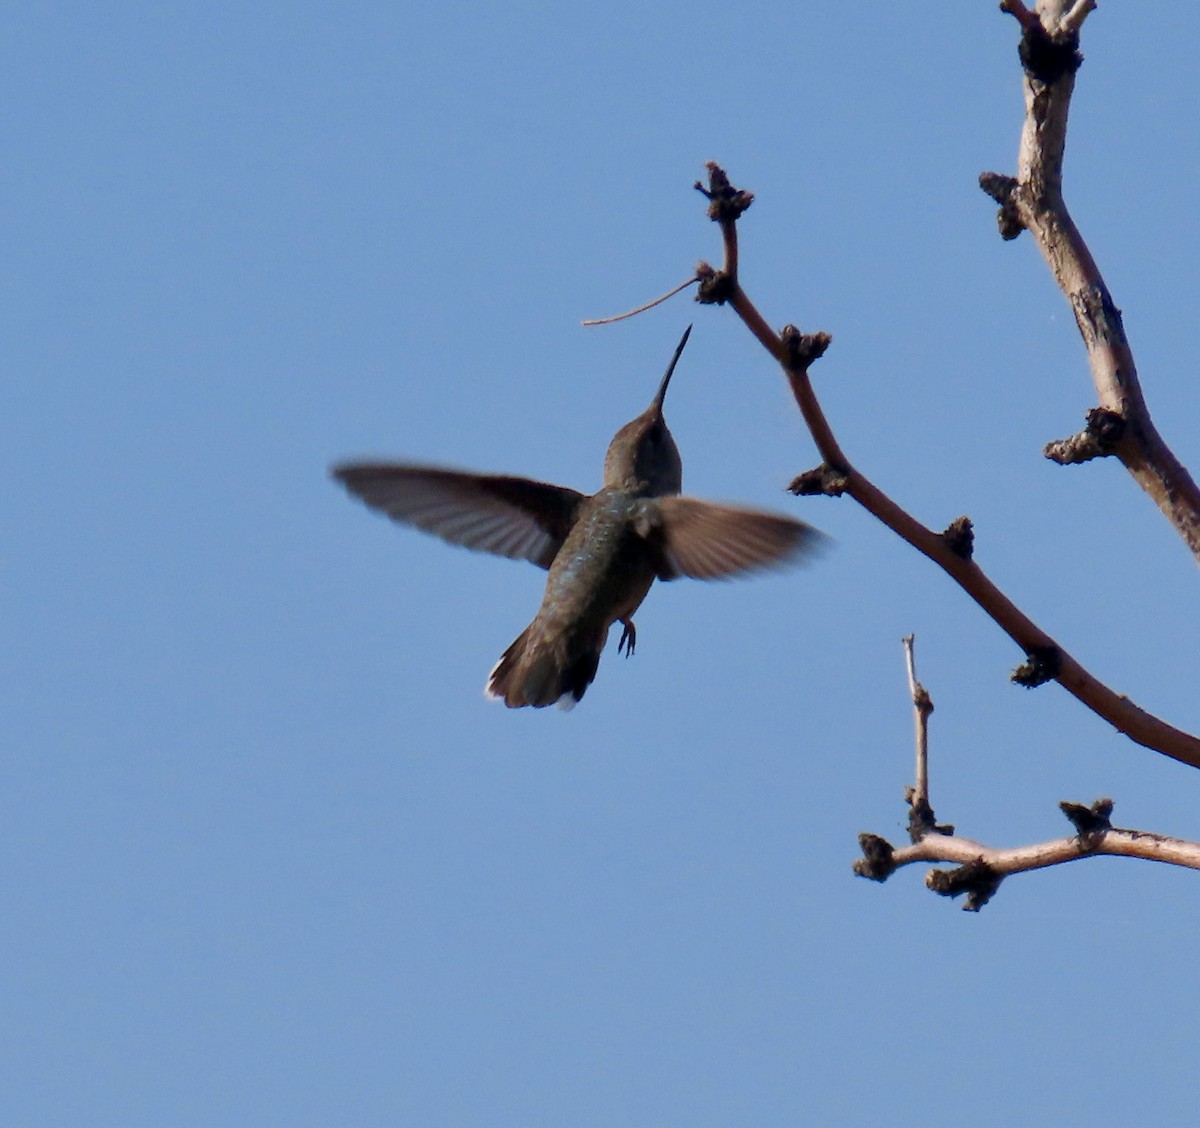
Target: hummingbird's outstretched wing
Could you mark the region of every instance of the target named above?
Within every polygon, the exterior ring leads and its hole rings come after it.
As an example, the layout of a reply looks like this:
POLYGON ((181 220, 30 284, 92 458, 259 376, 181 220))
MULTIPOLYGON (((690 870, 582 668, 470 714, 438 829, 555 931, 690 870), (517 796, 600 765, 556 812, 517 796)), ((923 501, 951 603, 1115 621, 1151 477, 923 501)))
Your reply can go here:
POLYGON ((480 474, 419 465, 383 463, 351 463, 335 466, 331 472, 355 497, 398 522, 409 524, 457 545, 510 558, 528 560, 548 570, 573 524, 583 495, 575 490, 521 478, 480 474))
POLYGON ((661 515, 661 523, 652 536, 659 549, 659 578, 669 580, 684 576, 703 580, 727 578, 741 572, 783 566, 815 551, 827 538, 812 526, 788 517, 685 497, 673 496, 655 499, 661 515))

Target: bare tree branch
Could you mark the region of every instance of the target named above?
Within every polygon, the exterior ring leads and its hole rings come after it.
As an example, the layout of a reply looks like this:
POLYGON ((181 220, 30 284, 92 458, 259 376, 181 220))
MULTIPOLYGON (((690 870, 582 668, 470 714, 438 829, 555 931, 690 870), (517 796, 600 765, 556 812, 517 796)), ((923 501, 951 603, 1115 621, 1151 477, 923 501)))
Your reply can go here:
POLYGON ((708 189, 702 189, 709 202, 708 213, 721 227, 726 259, 720 271, 703 262, 696 268, 700 281, 697 302, 729 305, 783 369, 799 408, 823 460, 823 465, 796 478, 791 487, 795 493, 847 494, 943 570, 1015 641, 1028 658, 1014 675, 1019 684, 1032 686, 1054 679, 1092 711, 1139 744, 1193 767, 1200 767, 1200 740, 1147 712, 1099 681, 1024 613, 989 578, 974 561, 970 523, 961 518, 940 534, 921 524, 853 466, 840 447, 816 397, 807 369, 831 343, 828 333, 805 335, 790 325, 777 334, 764 319, 741 286, 737 271, 737 219, 753 200, 752 195, 731 185, 723 169, 710 161, 708 189))
POLYGON ((915 663, 915 637, 910 634, 903 638, 910 695, 914 708, 914 739, 916 755, 914 785, 906 789, 906 799, 910 808, 908 823, 910 841, 917 843, 929 834, 954 835, 954 826, 938 825, 930 800, 928 769, 928 720, 934 709, 933 701, 926 689, 916 678, 915 663))
POLYGON ((903 638, 910 695, 914 704, 916 756, 915 786, 906 788, 911 846, 897 848, 880 836, 868 832, 858 836, 862 856, 852 864, 855 874, 883 883, 899 868, 918 862, 958 862, 956 869, 932 869, 926 876, 926 886, 943 897, 965 895, 964 909, 977 912, 992 898, 1006 876, 1098 855, 1121 855, 1200 869, 1200 844, 1144 832, 1115 828, 1111 824, 1112 800, 1099 799, 1089 807, 1065 801, 1058 806, 1075 827, 1075 836, 1044 843, 998 850, 956 835, 954 826, 938 825, 929 798, 928 767, 928 719, 933 710, 932 698, 915 673, 914 636, 903 638))
POLYGON ((977 912, 993 896, 1004 877, 1094 856, 1124 856, 1200 870, 1200 843, 1143 831, 1112 827, 1108 820, 1112 807, 1112 800, 1101 799, 1089 807, 1065 802, 1059 806, 1076 827, 1076 835, 1037 844, 997 849, 962 837, 930 834, 909 846, 897 848, 878 836, 865 833, 858 838, 864 856, 853 863, 854 873, 881 882, 903 866, 924 862, 957 862, 956 870, 932 869, 926 876, 926 886, 941 895, 953 897, 966 894, 964 909, 977 912))
POLYGON ((1062 172, 1070 103, 1079 66, 1078 32, 1087 14, 1095 8, 1094 0, 1040 0, 1036 16, 1017 0, 1004 0, 1000 7, 1015 16, 1022 26, 1020 55, 1024 70, 1025 120, 1021 136, 1016 179, 986 172, 980 176, 980 186, 1000 204, 999 225, 1003 238, 1013 239, 1028 229, 1072 309, 1086 349, 1100 408, 1089 413, 1087 429, 1074 437, 1046 445, 1045 456, 1064 464, 1105 455, 1115 455, 1161 510, 1200 562, 1200 489, 1158 432, 1147 407, 1121 316, 1100 271, 1070 215, 1062 193, 1062 172))
POLYGON ((925 687, 917 680, 915 666, 915 636, 911 634, 902 638, 905 654, 909 689, 914 708, 916 764, 912 793, 909 798, 910 804, 929 804, 928 769, 928 720, 934 709, 933 701, 925 687))

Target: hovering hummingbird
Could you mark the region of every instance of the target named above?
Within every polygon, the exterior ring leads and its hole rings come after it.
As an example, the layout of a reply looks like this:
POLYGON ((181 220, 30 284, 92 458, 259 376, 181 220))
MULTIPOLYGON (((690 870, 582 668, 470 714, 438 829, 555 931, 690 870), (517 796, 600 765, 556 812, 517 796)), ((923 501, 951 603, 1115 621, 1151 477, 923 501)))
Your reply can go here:
POLYGON ((489 675, 485 693, 511 707, 574 707, 593 680, 612 623, 624 625, 617 651, 633 655, 637 634, 632 619, 655 579, 715 579, 779 564, 813 549, 824 536, 807 524, 787 517, 681 496, 682 460, 663 416, 663 403, 671 377, 692 329, 687 327, 649 407, 617 432, 606 452, 602 489, 590 496, 565 487, 514 477, 480 474, 419 465, 371 462, 338 464, 331 472, 353 495, 387 516, 471 549, 529 561, 549 571, 543 602, 533 621, 508 648, 489 675))

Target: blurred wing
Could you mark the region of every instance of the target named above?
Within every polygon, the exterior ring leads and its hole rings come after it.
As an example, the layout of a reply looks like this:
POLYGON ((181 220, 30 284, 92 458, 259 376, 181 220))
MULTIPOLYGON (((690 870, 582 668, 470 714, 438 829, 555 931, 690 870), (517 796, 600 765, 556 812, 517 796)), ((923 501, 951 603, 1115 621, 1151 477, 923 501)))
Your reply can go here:
POLYGON ((528 560, 548 570, 572 525, 583 495, 573 490, 520 478, 477 474, 424 466, 378 463, 355 463, 335 466, 330 473, 369 507, 457 545, 510 558, 528 560))
POLYGON ((666 580, 684 576, 703 580, 727 578, 742 572, 783 566, 815 551, 827 538, 815 528, 797 520, 764 512, 711 503, 687 497, 656 498, 661 512, 659 577, 666 580))

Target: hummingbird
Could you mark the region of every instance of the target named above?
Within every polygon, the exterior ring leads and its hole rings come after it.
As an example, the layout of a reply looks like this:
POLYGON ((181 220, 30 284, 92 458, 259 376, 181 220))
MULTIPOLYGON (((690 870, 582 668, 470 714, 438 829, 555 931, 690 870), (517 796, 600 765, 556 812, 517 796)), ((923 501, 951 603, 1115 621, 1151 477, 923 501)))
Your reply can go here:
POLYGON ((825 536, 809 525, 789 517, 682 496, 682 459, 662 412, 668 386, 692 329, 687 327, 648 408, 618 430, 607 449, 601 490, 590 495, 565 487, 527 479, 404 463, 350 462, 333 466, 332 476, 370 508, 457 545, 505 557, 530 561, 549 572, 541 606, 531 623, 506 650, 487 678, 485 694, 511 707, 575 706, 593 681, 612 624, 623 624, 617 652, 632 656, 637 640, 633 617, 656 578, 667 582, 682 576, 708 580, 778 565, 811 552, 825 536))

